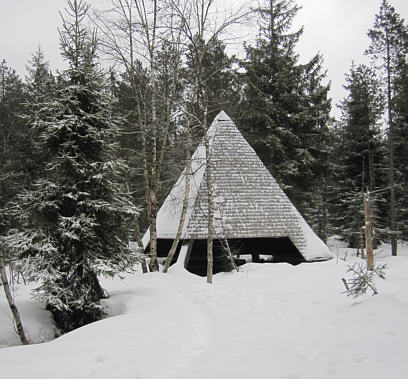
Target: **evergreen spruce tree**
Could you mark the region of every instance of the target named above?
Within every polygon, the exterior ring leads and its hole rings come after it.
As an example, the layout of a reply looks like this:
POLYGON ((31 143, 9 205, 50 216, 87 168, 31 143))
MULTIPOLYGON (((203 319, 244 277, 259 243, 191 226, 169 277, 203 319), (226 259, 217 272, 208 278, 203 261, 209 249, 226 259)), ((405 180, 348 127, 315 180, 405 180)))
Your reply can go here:
POLYGON ((24 138, 26 130, 25 125, 19 115, 23 111, 26 94, 23 83, 14 70, 8 67, 4 59, 0 65, 0 281, 0 285, 4 291, 6 297, 13 316, 14 323, 22 344, 26 344, 29 342, 25 333, 18 309, 14 302, 13 295, 6 267, 10 267, 14 264, 12 255, 9 250, 5 249, 3 240, 8 231, 15 226, 15 220, 7 215, 7 205, 25 185, 26 180, 25 167, 24 138))
POLYGON ((33 52, 31 59, 26 66, 26 69, 28 74, 25 80, 29 96, 33 102, 35 98, 41 97, 45 97, 51 86, 52 88, 52 83, 54 82, 52 74, 49 67, 49 62, 45 58, 44 54, 40 46, 34 54, 33 52))
POLYGON ((314 191, 315 175, 319 165, 321 147, 325 144, 323 131, 329 118, 330 102, 327 97, 329 85, 323 83, 326 74, 321 70, 321 58, 318 54, 308 63, 304 65, 298 63, 298 57, 294 50, 303 30, 291 31, 292 22, 299 9, 293 0, 269 0, 257 10, 261 20, 259 36, 255 46, 246 46, 246 59, 241 63, 245 71, 243 75, 244 85, 243 100, 240 108, 242 112, 238 120, 243 133, 268 168, 298 208, 303 209, 305 204, 309 203, 314 191))
POLYGON ((19 116, 24 110, 26 98, 26 93, 23 82, 13 69, 9 68, 4 60, 0 65, 0 236, 6 233, 9 227, 4 210, 4 206, 22 189, 26 180, 25 169, 24 139, 26 134, 26 128, 24 122, 19 116))
MULTIPOLYGON (((0 63, 0 157, 0 176, 4 179, 9 174, 13 174, 21 169, 22 163, 19 159, 19 154, 22 147, 21 138, 24 134, 24 124, 19 115, 23 110, 26 99, 26 93, 23 82, 13 69, 9 68, 4 60, 0 63)), ((15 192, 15 188, 9 188, 11 192, 15 192)), ((7 185, 13 185, 12 181, 7 185)), ((2 185, 6 185, 4 181, 2 185)))
POLYGON ((376 16, 373 27, 369 30, 368 35, 372 41, 366 52, 373 60, 375 67, 381 71, 383 75, 382 80, 382 87, 387 100, 388 136, 389 174, 390 200, 389 198, 390 207, 389 211, 390 217, 390 232, 392 251, 392 255, 397 255, 397 248, 398 230, 397 223, 399 216, 396 196, 395 165, 395 144, 396 138, 395 133, 394 106, 396 91, 396 81, 407 58, 408 50, 408 29, 403 20, 400 16, 387 0, 382 0, 379 12, 376 16))
MULTIPOLYGON (((124 178, 128 189, 133 199, 134 204, 143 204, 145 200, 145 188, 143 168, 143 155, 141 149, 136 148, 143 143, 143 126, 150 113, 149 104, 150 100, 149 89, 149 77, 147 72, 142 66, 140 62, 136 61, 131 72, 125 72, 117 77, 112 71, 111 76, 111 89, 112 95, 115 100, 114 107, 114 114, 122 120, 119 133, 119 148, 118 153, 125 162, 128 168, 124 178)), ((139 224, 135 227, 144 229, 148 227, 148 217, 147 210, 139 214, 139 224)), ((146 143, 150 142, 146 137, 146 143)))
POLYGON ((308 169, 303 176, 299 176, 296 187, 305 189, 303 203, 299 206, 312 227, 322 240, 327 241, 331 226, 331 217, 329 213, 329 194, 331 190, 331 183, 332 167, 330 163, 330 156, 332 152, 333 134, 329 126, 332 122, 330 117, 331 101, 328 96, 330 84, 324 83, 327 74, 323 70, 323 57, 318 53, 313 59, 304 66, 304 93, 301 112, 298 119, 303 120, 301 133, 304 147, 304 161, 309 163, 304 167, 308 169))
POLYGON ((379 125, 384 108, 384 98, 379 88, 380 84, 379 79, 371 68, 364 65, 355 66, 353 65, 346 77, 346 83, 345 87, 349 93, 341 105, 343 117, 338 133, 339 137, 339 144, 335 151, 337 159, 337 166, 335 170, 335 176, 337 187, 335 192, 333 208, 336 215, 335 225, 338 229, 339 234, 348 241, 351 246, 358 247, 361 229, 364 225, 363 192, 384 188, 384 151, 381 133, 379 125))
POLYGON ((49 68, 49 64, 45 59, 43 51, 39 47, 26 66, 26 69, 28 74, 25 79, 25 88, 27 93, 26 98, 25 109, 21 116, 25 123, 24 147, 25 151, 23 155, 25 160, 25 168, 27 179, 29 183, 38 178, 45 165, 47 158, 42 150, 38 150, 36 142, 39 137, 39 131, 32 125, 36 124, 38 117, 43 117, 43 113, 42 104, 48 99, 52 98, 55 90, 55 80, 49 68))
POLYGON ((105 89, 104 79, 96 65, 96 35, 90 35, 83 25, 89 6, 81 0, 69 0, 60 35, 62 54, 70 67, 58 77, 51 99, 44 99, 38 107, 37 117, 33 127, 40 132, 38 148, 44 151, 48 159, 45 169, 30 191, 23 193, 15 207, 15 214, 21 223, 21 228, 5 239, 6 244, 17 252, 26 265, 29 277, 42 283, 36 290, 36 298, 43 302, 52 313, 61 332, 66 332, 101 318, 104 312, 99 300, 105 295, 98 281, 98 275, 114 275, 132 267, 137 259, 127 246, 130 229, 129 222, 137 210, 132 206, 120 183, 120 178, 123 166, 115 156, 115 146, 113 142, 117 135, 117 124, 112 115, 110 98, 105 89))
POLYGON ((394 121, 395 125, 394 134, 395 156, 396 184, 396 196, 398 212, 398 229, 403 240, 408 240, 408 156, 408 61, 402 61, 400 65, 399 73, 395 81, 395 89, 393 105, 394 107, 394 121))

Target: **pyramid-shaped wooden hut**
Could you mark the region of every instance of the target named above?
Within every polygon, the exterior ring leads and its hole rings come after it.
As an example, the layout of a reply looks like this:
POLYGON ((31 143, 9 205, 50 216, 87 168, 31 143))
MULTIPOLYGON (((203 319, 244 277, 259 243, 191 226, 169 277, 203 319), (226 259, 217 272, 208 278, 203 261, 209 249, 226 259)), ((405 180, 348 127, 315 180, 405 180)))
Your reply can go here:
MULTIPOLYGON (((214 120, 207 133, 209 137, 214 199, 214 243, 214 272, 221 271, 225 262, 224 243, 226 239, 231 250, 234 254, 246 256, 251 255, 254 261, 265 260, 280 262, 284 261, 295 264, 307 261, 329 260, 332 256, 328 248, 312 230, 294 206, 226 113, 222 110, 214 120)), ((180 242, 176 255, 176 259, 182 245, 189 248, 185 265, 189 271, 205 275, 207 227, 207 204, 206 161, 204 143, 201 143, 193 154, 188 205, 180 242)), ((158 212, 157 225, 158 257, 166 257, 176 235, 182 210, 186 178, 183 172, 158 212)), ((142 239, 146 248, 149 241, 149 230, 142 239)))

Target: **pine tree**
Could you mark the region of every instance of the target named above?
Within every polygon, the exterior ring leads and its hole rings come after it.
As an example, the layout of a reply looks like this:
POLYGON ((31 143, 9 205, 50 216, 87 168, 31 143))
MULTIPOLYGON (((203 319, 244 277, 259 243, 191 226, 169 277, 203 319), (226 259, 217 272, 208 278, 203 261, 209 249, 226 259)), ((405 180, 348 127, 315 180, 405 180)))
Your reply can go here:
POLYGON ((395 81, 398 75, 401 62, 405 61, 408 50, 408 30, 400 16, 390 4, 387 0, 382 0, 379 13, 376 16, 373 28, 369 30, 368 35, 371 39, 371 43, 365 54, 372 56, 375 66, 383 72, 383 86, 387 101, 388 129, 389 174, 390 198, 390 219, 392 255, 397 255, 397 239, 398 235, 397 224, 397 207, 395 189, 395 132, 394 109, 395 81))
POLYGON ((42 107, 42 103, 48 99, 52 98, 55 88, 55 80, 49 68, 49 64, 45 59, 44 53, 39 46, 37 51, 33 54, 31 59, 26 66, 26 69, 28 74, 25 79, 25 88, 27 93, 24 113, 21 118, 25 121, 26 131, 24 136, 25 158, 25 164, 28 182, 31 182, 38 178, 45 165, 47 160, 42 151, 36 150, 36 141, 38 141, 39 135, 38 131, 32 126, 37 122, 37 118, 41 117, 42 107))
POLYGON ((22 81, 15 72, 7 66, 5 61, 3 60, 0 66, 0 282, 12 313, 15 326, 20 338, 22 344, 28 344, 29 342, 25 333, 19 312, 13 298, 13 294, 10 285, 6 267, 10 267, 14 263, 9 251, 5 250, 3 244, 3 238, 14 225, 14 219, 7 217, 6 211, 7 205, 23 187, 25 182, 25 160, 23 139, 26 131, 24 124, 19 116, 20 112, 23 112, 26 95, 22 81))
POLYGON ((13 69, 9 68, 4 60, 3 60, 0 66, 0 236, 5 235, 13 223, 13 219, 8 218, 4 208, 9 201, 15 197, 15 195, 21 191, 27 181, 26 168, 26 163, 25 138, 27 130, 26 126, 20 115, 24 111, 26 98, 26 93, 23 82, 13 69))
POLYGON ((302 109, 298 116, 301 128, 298 132, 302 138, 303 150, 304 174, 298 177, 295 187, 304 191, 302 195, 296 197, 303 197, 303 201, 299 205, 300 209, 317 234, 326 242, 330 228, 330 221, 328 201, 330 187, 331 167, 329 157, 332 151, 332 134, 329 126, 331 122, 330 114, 331 106, 331 100, 328 96, 330 84, 324 83, 327 74, 323 70, 323 57, 318 53, 311 61, 304 65, 304 77, 302 105, 302 109))
POLYGON ((1 198, 3 202, 8 193, 11 195, 17 191, 15 184, 20 181, 17 177, 23 169, 23 163, 20 157, 21 150, 23 146, 21 139, 25 132, 24 124, 19 115, 23 111, 26 98, 26 93, 23 82, 13 69, 9 68, 4 60, 3 60, 0 66, 0 160, 0 177, 2 189, 2 194, 1 198))
POLYGON ((401 63, 398 76, 395 81, 393 106, 394 116, 394 140, 395 152, 394 150, 395 159, 394 163, 396 172, 396 196, 398 212, 398 227, 402 240, 408 240, 408 193, 406 190, 408 187, 408 61, 401 63))
POLYGON ((243 99, 240 109, 243 111, 238 119, 243 133, 262 160, 298 208, 309 202, 314 190, 313 185, 321 154, 318 141, 329 119, 330 103, 327 97, 329 85, 322 84, 326 74, 321 70, 322 62, 318 54, 308 63, 304 65, 298 64, 298 57, 294 50, 303 30, 301 29, 291 33, 291 24, 299 9, 292 0, 268 0, 265 5, 257 10, 261 20, 260 33, 255 46, 246 46, 246 59, 241 63, 245 71, 243 75, 244 84, 243 99))
MULTIPOLYGON (((128 190, 132 195, 134 204, 143 204, 145 200, 145 188, 143 166, 143 154, 140 148, 143 142, 143 125, 146 121, 150 112, 149 105, 150 101, 149 90, 149 79, 147 71, 143 68, 140 62, 136 61, 134 64, 134 69, 130 75, 126 72, 117 77, 112 71, 111 76, 111 87, 112 95, 115 100, 114 113, 122 119, 119 134, 119 149, 118 153, 122 159, 126 162, 128 169, 124 177, 128 190)), ((139 214, 140 227, 144 229, 148 226, 148 217, 147 210, 139 214)))
POLYGON ((383 162, 383 149, 381 133, 379 125, 384 108, 384 98, 379 88, 379 80, 374 71, 365 65, 353 66, 346 76, 346 83, 345 87, 349 93, 340 106, 343 112, 341 126, 338 132, 340 141, 335 153, 337 160, 337 166, 335 172, 335 177, 337 185, 334 203, 335 223, 341 236, 347 240, 351 246, 358 246, 360 229, 364 224, 363 195, 367 190, 372 191, 383 187, 384 183, 382 170, 383 162))
POLYGON ((83 1, 69 0, 60 35, 63 55, 70 67, 57 78, 56 87, 51 98, 44 99, 39 106, 36 121, 33 126, 39 133, 38 148, 44 151, 48 159, 45 169, 30 191, 23 193, 15 207, 15 215, 21 223, 21 228, 6 238, 7 245, 16 251, 27 267, 27 276, 41 282, 36 294, 37 299, 43 302, 52 313, 61 332, 66 332, 101 318, 104 312, 99 300, 105 295, 98 281, 98 275, 114 275, 131 268, 137 259, 127 246, 131 217, 136 213, 120 183, 123 165, 115 156, 114 140, 117 136, 117 123, 112 115, 110 98, 105 89, 104 79, 96 64, 96 39, 82 26, 89 8, 83 1))

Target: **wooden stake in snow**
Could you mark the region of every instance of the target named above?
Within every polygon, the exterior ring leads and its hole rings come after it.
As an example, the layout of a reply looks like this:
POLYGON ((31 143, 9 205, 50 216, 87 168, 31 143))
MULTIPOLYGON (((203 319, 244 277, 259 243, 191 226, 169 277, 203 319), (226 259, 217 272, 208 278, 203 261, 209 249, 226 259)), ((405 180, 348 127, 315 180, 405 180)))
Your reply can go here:
POLYGON ((18 334, 23 345, 28 345, 29 342, 26 336, 20 316, 18 309, 14 302, 7 277, 7 275, 4 260, 3 252, 0 247, 0 271, 1 279, 3 287, 8 303, 13 315, 14 322, 15 322, 18 334))
POLYGON ((350 289, 347 282, 345 278, 342 278, 342 281, 346 289, 346 291, 349 291, 350 289))
POLYGON ((372 226, 371 207, 370 200, 370 193, 368 190, 364 196, 364 200, 365 222, 365 236, 366 244, 367 266, 367 270, 372 271, 374 267, 373 246, 372 239, 373 235, 372 226))

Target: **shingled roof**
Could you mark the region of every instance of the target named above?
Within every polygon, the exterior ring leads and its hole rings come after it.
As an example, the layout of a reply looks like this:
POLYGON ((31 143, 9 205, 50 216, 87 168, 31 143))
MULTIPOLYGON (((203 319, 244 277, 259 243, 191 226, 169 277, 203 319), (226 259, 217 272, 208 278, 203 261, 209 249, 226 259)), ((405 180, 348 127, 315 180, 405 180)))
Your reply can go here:
MULTIPOLYGON (((214 225, 217 238, 273 238, 288 237, 306 260, 319 260, 332 258, 328 248, 312 230, 291 202, 227 114, 222 110, 214 120, 207 132, 210 139, 210 151, 214 198, 214 225)), ((207 239, 207 200, 205 152, 204 144, 202 142, 192 156, 192 174, 190 180, 190 191, 187 212, 181 239, 207 239)), ((157 221, 157 239, 175 239, 183 202, 185 183, 185 172, 183 172, 159 211, 157 221)), ((148 230, 143 239, 146 246, 149 236, 148 230)))

